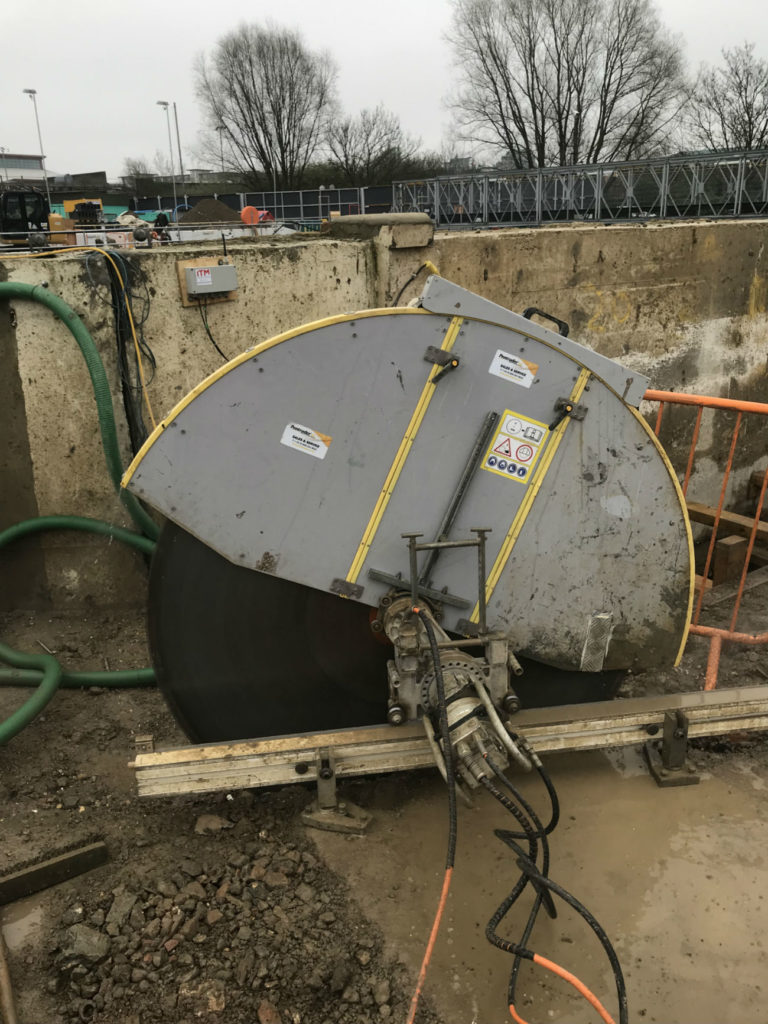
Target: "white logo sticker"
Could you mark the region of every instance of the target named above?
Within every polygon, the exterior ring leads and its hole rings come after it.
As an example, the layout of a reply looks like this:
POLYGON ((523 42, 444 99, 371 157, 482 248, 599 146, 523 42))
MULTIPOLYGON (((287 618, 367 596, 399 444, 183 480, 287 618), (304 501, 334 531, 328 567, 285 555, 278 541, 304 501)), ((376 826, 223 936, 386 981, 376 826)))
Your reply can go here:
POLYGON ((487 372, 503 379, 517 384, 526 388, 530 388, 534 382, 539 368, 538 364, 532 363, 510 353, 498 349, 487 372))
POLYGON ((305 453, 319 459, 324 459, 328 451, 332 438, 300 424, 293 422, 286 425, 281 438, 281 443, 286 446, 305 453))

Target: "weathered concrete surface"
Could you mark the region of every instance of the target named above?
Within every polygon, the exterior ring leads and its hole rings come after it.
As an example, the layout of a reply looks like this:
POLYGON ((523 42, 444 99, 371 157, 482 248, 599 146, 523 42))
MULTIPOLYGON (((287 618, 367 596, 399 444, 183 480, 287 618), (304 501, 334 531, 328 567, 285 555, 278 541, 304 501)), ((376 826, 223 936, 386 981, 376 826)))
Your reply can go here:
MULTIPOLYGON (((283 330, 339 312, 390 304, 408 278, 429 259, 443 276, 515 310, 535 305, 571 322, 573 337, 650 375, 654 386, 757 399, 767 395, 765 339, 768 322, 768 225, 763 221, 609 226, 591 225, 436 234, 430 244, 430 225, 413 222, 381 225, 375 238, 357 239, 309 236, 235 243, 229 250, 241 283, 236 301, 209 306, 210 329, 223 351, 231 356, 283 330)), ((0 343, 5 368, 0 416, 6 444, 0 466, 0 522, 8 524, 27 515, 71 512, 127 522, 106 474, 89 379, 74 340, 47 310, 32 303, 0 304, 0 343)), ((152 303, 143 330, 159 364, 149 389, 156 420, 222 362, 206 336, 197 309, 181 307, 175 263, 189 256, 222 257, 221 246, 207 243, 142 250, 127 254, 145 273, 152 303)), ((13 569, 0 604, 91 599, 109 603, 144 599, 143 566, 137 555, 89 538, 58 535, 24 545, 25 557, 1 555, 13 569)), ((115 350, 113 314, 100 256, 75 254, 55 258, 0 261, 0 278, 48 284, 82 316, 106 363, 126 463, 130 456, 115 350)), ((691 497, 710 501, 716 472, 722 468, 728 417, 706 416, 691 497)), ((750 468, 766 449, 764 433, 749 425, 728 503, 737 502, 750 468)), ((662 437, 679 463, 693 419, 688 411, 667 410, 662 437)), ((427 270, 422 270, 400 299, 403 305, 420 292, 427 270)))
MULTIPOLYGON (((37 302, 0 303, 0 342, 4 356, 3 392, 9 394, 0 414, 8 443, 0 467, 0 522, 5 526, 33 514, 80 514, 131 525, 109 481, 102 449, 90 379, 77 345, 67 329, 37 302)), ((211 330, 223 352, 231 356, 292 326, 342 311, 370 307, 375 253, 368 243, 313 240, 235 246, 232 255, 240 282, 237 301, 210 305, 208 315, 211 330)), ((20 600, 31 607, 47 597, 55 604, 75 599, 114 603, 144 600, 145 576, 141 557, 117 544, 79 534, 56 533, 23 543, 24 556, 8 556, 7 584, 0 593, 0 607, 17 607, 20 600)), ((204 332, 197 308, 182 309, 175 264, 179 258, 210 255, 212 263, 222 257, 219 245, 137 251, 131 255, 146 275, 152 305, 143 332, 158 361, 148 392, 157 421, 222 361, 204 332)), ((47 285, 79 314, 96 343, 112 385, 113 406, 122 442, 124 465, 131 460, 116 354, 111 298, 100 255, 82 253, 50 259, 7 260, 3 268, 9 280, 47 285)), ((143 303, 137 298, 136 317, 143 303)))

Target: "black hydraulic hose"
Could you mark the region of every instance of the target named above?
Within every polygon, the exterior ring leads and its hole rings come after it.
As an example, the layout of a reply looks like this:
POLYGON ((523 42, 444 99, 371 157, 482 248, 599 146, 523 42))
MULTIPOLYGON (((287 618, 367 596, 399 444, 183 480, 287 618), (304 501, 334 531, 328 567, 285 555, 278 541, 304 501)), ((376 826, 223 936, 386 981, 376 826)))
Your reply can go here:
MULTIPOLYGON (((518 958, 533 959, 533 952, 525 947, 527 936, 519 943, 505 939, 497 934, 497 929, 501 922, 518 899, 530 881, 524 872, 520 877, 507 897, 503 900, 486 925, 486 937, 490 943, 503 951, 511 954, 518 958)), ((524 813, 493 785, 487 777, 483 777, 479 780, 489 792, 513 815, 523 828, 528 843, 530 858, 535 863, 538 848, 535 829, 524 813)), ((532 920, 530 924, 532 930, 541 902, 538 896, 531 914, 532 920)), ((545 836, 542 846, 546 860, 545 870, 548 870, 549 850, 545 836)), ((531 929, 526 929, 529 936, 531 929)))
POLYGON ((495 829, 495 835, 508 845, 517 855, 517 863, 526 878, 536 886, 537 890, 541 887, 554 893, 570 906, 588 923, 600 942, 609 960, 615 979, 619 1004, 619 1016, 620 1024, 628 1024, 628 1012, 626 988, 622 970, 618 958, 606 932, 584 904, 563 887, 541 873, 532 859, 528 857, 509 832, 495 829))
MULTIPOLYGON (((550 799, 551 809, 551 818, 547 826, 543 828, 539 818, 502 771, 494 769, 497 776, 530 815, 538 831, 538 836, 542 839, 543 853, 542 875, 548 876, 549 860, 549 845, 546 837, 557 827, 560 814, 559 799, 553 784, 538 755, 524 743, 524 749, 545 785, 550 799)), ((529 913, 520 941, 521 947, 526 947, 531 935, 543 901, 541 893, 537 891, 537 895, 529 913)), ((515 954, 508 982, 508 1005, 516 1004, 516 987, 522 961, 521 954, 515 954)), ((519 896, 518 892, 513 898, 505 902, 499 910, 504 909, 494 927, 493 932, 519 896)), ((516 838, 526 838, 522 834, 517 834, 516 838)), ((516 742, 522 742, 517 736, 516 742)))

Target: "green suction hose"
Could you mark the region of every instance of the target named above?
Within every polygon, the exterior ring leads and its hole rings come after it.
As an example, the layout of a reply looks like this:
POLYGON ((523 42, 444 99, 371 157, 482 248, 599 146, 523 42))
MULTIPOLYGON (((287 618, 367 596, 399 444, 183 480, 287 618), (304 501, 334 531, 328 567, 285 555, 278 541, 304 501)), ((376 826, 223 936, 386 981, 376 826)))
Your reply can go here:
MULTIPOLYGON (((107 672, 67 672, 54 656, 45 654, 23 654, 0 642, 0 661, 10 665, 10 669, 0 668, 0 686, 37 686, 36 690, 20 708, 0 724, 0 746, 4 745, 28 725, 47 705, 59 687, 68 688, 95 686, 116 688, 145 686, 155 683, 154 669, 107 672)), ((0 549, 20 538, 47 530, 63 529, 94 533, 108 536, 149 555, 154 551, 155 543, 148 538, 103 521, 85 517, 61 515, 42 517, 23 521, 0 532, 0 549)))
POLYGON ((146 537, 104 521, 91 518, 72 515, 52 515, 26 520, 0 531, 0 548, 22 537, 49 530, 70 530, 94 533, 108 536, 130 546, 148 555, 154 552, 155 542, 146 537))
MULTIPOLYGON (((91 687, 108 688, 137 688, 155 685, 156 679, 154 670, 150 668, 131 670, 88 671, 75 672, 62 670, 58 689, 78 689, 91 687)), ((0 687, 26 687, 39 686, 44 672, 39 669, 0 668, 0 687)))
POLYGON ((24 654, 16 651, 0 642, 0 659, 16 668, 27 670, 35 669, 38 675, 42 672, 38 687, 25 703, 0 724, 0 746, 4 745, 27 726, 45 707, 54 695, 61 681, 62 669, 55 657, 45 654, 24 654))
MULTIPOLYGON (((22 537, 53 529, 66 529, 105 535, 149 555, 154 551, 159 528, 134 496, 119 488, 123 472, 109 386, 105 370, 93 340, 81 320, 67 303, 41 286, 12 282, 0 282, 0 299, 25 299, 39 302, 49 308, 67 327, 79 345, 90 375, 97 407, 103 449, 112 482, 142 535, 94 518, 68 515, 48 516, 23 521, 0 532, 0 548, 22 537)), ((87 686, 128 687, 151 685, 156 679, 153 669, 111 672, 66 672, 54 656, 46 654, 23 654, 0 642, 0 661, 12 668, 0 668, 0 686, 36 686, 35 691, 20 708, 0 724, 0 746, 4 745, 26 727, 47 705, 59 687, 72 688, 87 686)))
POLYGON ((104 367, 93 339, 80 318, 65 301, 40 285, 33 285, 17 282, 0 282, 0 299, 19 299, 36 301, 50 309, 66 326, 79 346, 89 372, 96 402, 103 449, 111 479, 115 488, 138 529, 147 537, 156 540, 159 534, 158 526, 134 496, 120 487, 123 471, 109 385, 104 367))

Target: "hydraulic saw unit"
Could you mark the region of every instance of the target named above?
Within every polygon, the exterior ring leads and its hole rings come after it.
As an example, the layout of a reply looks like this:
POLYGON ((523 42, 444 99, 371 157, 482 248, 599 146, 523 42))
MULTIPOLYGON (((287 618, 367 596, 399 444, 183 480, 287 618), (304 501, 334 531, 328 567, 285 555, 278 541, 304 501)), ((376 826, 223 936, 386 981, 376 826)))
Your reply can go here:
POLYGON ((692 540, 679 483, 659 443, 637 409, 649 382, 643 376, 572 341, 560 320, 553 332, 534 321, 535 309, 519 315, 433 275, 415 306, 342 314, 289 331, 243 352, 196 387, 153 432, 125 475, 123 485, 166 518, 150 576, 150 638, 159 684, 184 731, 198 743, 402 723, 434 715, 443 686, 455 758, 470 785, 477 757, 527 760, 504 725, 516 708, 610 697, 627 669, 674 665, 685 644, 693 591, 692 540))

